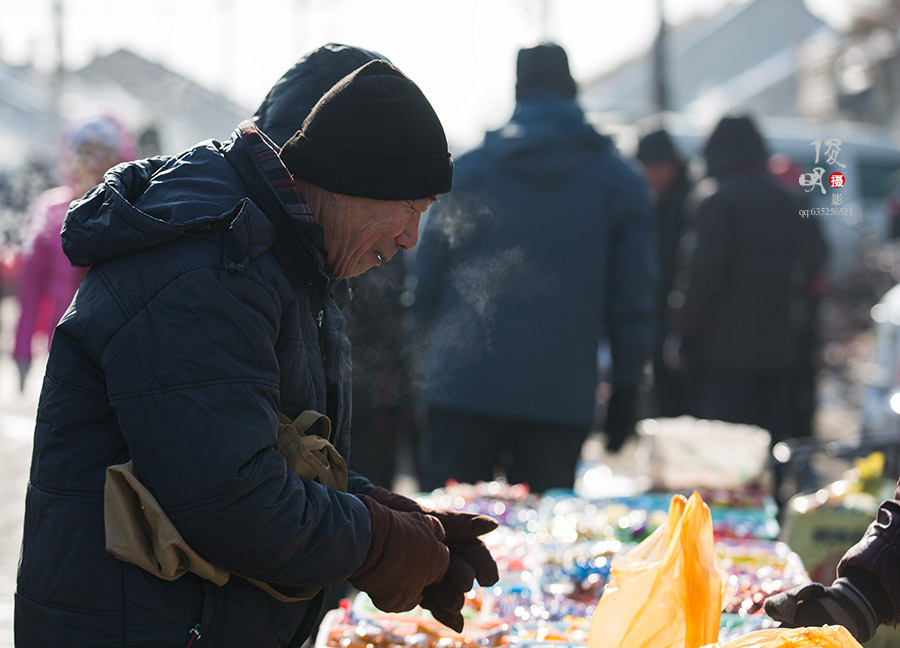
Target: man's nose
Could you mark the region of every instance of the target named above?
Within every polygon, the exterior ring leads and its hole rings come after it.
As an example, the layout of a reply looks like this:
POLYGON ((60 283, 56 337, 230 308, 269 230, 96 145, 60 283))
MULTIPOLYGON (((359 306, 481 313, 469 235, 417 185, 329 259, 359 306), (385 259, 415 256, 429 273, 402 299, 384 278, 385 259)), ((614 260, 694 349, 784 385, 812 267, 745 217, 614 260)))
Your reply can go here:
POLYGON ((398 247, 408 250, 414 248, 418 241, 419 223, 421 214, 416 214, 415 216, 411 217, 403 231, 400 235, 396 237, 395 241, 398 247))

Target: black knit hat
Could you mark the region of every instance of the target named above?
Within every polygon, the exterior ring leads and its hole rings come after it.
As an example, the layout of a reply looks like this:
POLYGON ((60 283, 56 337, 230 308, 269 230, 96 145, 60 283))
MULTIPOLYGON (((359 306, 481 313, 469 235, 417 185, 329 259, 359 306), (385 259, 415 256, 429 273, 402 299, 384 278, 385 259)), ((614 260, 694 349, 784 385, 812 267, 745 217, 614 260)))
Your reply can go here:
POLYGON ((434 110, 419 88, 397 68, 384 60, 374 60, 348 74, 321 98, 304 121, 302 127, 284 144, 280 158, 295 177, 338 193, 384 200, 414 200, 449 192, 452 185, 453 166, 442 126, 434 110))
POLYGON ((662 129, 650 132, 640 138, 637 149, 636 157, 642 164, 650 164, 671 161, 679 161, 680 157, 668 132, 662 129))
POLYGON ((570 73, 567 55, 562 47, 553 43, 544 43, 534 47, 520 49, 517 59, 516 101, 554 97, 575 98, 577 89, 576 84, 570 73))
POLYGON ((349 73, 373 60, 390 60, 377 52, 350 45, 329 43, 306 54, 279 79, 269 91, 254 115, 258 127, 278 146, 282 146, 296 132, 319 99, 336 83, 349 73))
POLYGON ((763 138, 751 117, 744 115, 739 116, 726 116, 721 119, 709 137, 704 147, 704 154, 707 165, 707 172, 710 176, 717 177, 741 168, 764 167, 768 159, 768 152, 763 138))

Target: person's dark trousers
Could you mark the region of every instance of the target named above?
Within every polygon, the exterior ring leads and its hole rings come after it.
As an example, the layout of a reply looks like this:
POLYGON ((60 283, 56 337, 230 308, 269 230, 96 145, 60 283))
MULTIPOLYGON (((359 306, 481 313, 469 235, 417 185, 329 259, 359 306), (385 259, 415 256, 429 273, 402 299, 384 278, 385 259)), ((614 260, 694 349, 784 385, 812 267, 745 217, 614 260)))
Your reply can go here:
POLYGON ((398 461, 398 456, 403 446, 408 446, 413 458, 414 465, 410 467, 415 478, 421 479, 421 470, 419 466, 419 436, 417 419, 411 407, 402 409, 398 407, 382 408, 367 411, 365 415, 357 417, 356 402, 354 401, 351 454, 351 467, 375 484, 391 490, 401 468, 398 461))
MULTIPOLYGON (((796 377, 788 372, 735 373, 723 372, 706 372, 698 384, 695 417, 736 423, 757 425, 770 432, 771 438, 770 448, 780 441, 796 437, 800 431, 794 428, 795 423, 796 377)), ((775 500, 782 508, 787 498, 782 487, 786 472, 784 466, 776 465, 773 471, 775 500)))
POLYGON ((795 389, 793 376, 787 372, 751 372, 705 371, 699 378, 699 387, 694 416, 698 418, 718 420, 729 422, 757 425, 769 431, 773 445, 779 441, 797 436, 792 427, 795 389))
POLYGON ((381 407, 373 406, 362 396, 357 396, 357 391, 354 384, 354 391, 350 463, 350 467, 367 478, 374 484, 388 489, 392 489, 396 471, 396 461, 399 432, 399 428, 381 407))
POLYGON ((650 415, 654 417, 677 417, 686 413, 685 374, 673 371, 666 366, 661 353, 657 353, 653 362, 654 378, 650 409, 650 415))
POLYGON ((444 486, 449 478, 465 484, 493 480, 498 473, 504 474, 509 483, 526 483, 532 492, 541 492, 554 488, 573 488, 576 468, 583 444, 589 431, 588 427, 491 417, 433 407, 425 412, 425 436, 423 444, 423 490, 428 491, 444 486))

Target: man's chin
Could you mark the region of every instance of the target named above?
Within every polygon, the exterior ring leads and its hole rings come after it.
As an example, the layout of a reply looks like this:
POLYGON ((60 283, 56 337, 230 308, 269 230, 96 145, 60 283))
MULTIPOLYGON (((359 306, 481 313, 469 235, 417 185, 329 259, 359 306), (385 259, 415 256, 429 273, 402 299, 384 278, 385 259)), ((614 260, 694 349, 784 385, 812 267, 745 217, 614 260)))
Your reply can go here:
POLYGON ((375 268, 380 264, 374 263, 364 267, 358 267, 352 270, 348 270, 344 275, 340 276, 335 275, 336 278, 343 279, 356 277, 361 275, 369 271, 374 268, 375 268))

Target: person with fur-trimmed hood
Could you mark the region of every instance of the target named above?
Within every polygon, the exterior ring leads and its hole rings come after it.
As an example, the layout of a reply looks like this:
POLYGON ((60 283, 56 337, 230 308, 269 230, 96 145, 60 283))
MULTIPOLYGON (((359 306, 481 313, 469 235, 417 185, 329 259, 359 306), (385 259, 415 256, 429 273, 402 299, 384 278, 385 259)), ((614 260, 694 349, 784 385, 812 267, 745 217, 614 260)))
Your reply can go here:
POLYGON ((496 565, 479 537, 497 526, 489 517, 425 509, 412 500, 378 488, 348 468, 350 437, 350 357, 340 308, 347 295, 345 279, 363 273, 416 244, 420 213, 452 184, 453 167, 442 125, 422 91, 394 65, 378 58, 354 68, 315 102, 308 115, 295 113, 296 131, 279 147, 250 119, 240 124, 229 141, 207 140, 175 156, 156 157, 117 167, 68 212, 62 234, 63 248, 73 265, 91 266, 70 309, 54 333, 37 418, 15 605, 16 646, 164 646, 195 645, 282 647, 302 645, 316 622, 327 588, 346 580, 369 595, 379 609, 397 613, 420 604, 449 626, 461 631, 464 594, 476 580, 489 585, 497 579, 496 565))

